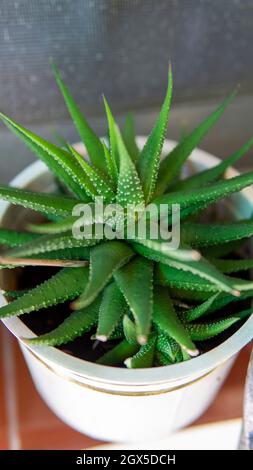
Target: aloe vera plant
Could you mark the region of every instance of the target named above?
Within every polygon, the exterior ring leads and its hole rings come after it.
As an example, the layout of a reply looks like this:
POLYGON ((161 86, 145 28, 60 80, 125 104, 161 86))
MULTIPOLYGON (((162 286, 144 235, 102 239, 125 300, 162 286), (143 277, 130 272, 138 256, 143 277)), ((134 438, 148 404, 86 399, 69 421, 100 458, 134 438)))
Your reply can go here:
MULTIPOLYGON (((0 309, 0 319, 39 311, 64 304, 69 313, 56 328, 39 336, 24 340, 33 345, 61 346, 89 333, 91 341, 100 342, 102 352, 97 360, 99 364, 137 368, 168 365, 187 360, 201 353, 203 342, 244 321, 252 312, 241 301, 249 302, 253 295, 253 284, 248 277, 240 277, 241 273, 253 268, 253 260, 232 258, 238 247, 253 235, 253 223, 252 219, 237 221, 203 223, 202 214, 208 207, 253 184, 253 171, 225 180, 226 170, 243 156, 253 143, 253 137, 240 149, 217 166, 180 180, 181 170, 188 158, 234 97, 235 91, 202 123, 189 134, 183 137, 178 145, 162 160, 162 151, 168 123, 172 93, 172 73, 169 69, 167 91, 160 113, 143 149, 138 148, 135 138, 133 118, 128 115, 124 128, 119 130, 108 103, 104 97, 105 110, 108 122, 108 142, 102 140, 95 134, 72 97, 57 68, 53 66, 55 78, 87 152, 87 159, 61 138, 61 146, 48 142, 0 112, 1 119, 48 167, 63 189, 62 193, 47 194, 0 185, 0 199, 41 213, 45 219, 40 223, 28 223, 22 232, 0 228, 0 270, 25 266, 48 266, 48 279, 28 290, 4 291, 9 303, 0 309), (152 211, 158 209, 159 221, 167 214, 168 224, 172 224, 173 204, 181 204, 181 237, 179 246, 172 252, 168 247, 168 242, 162 238, 154 239, 149 233, 145 238, 124 236, 120 239, 108 239, 102 231, 100 236, 93 234, 95 223, 115 229, 111 217, 106 220, 96 213, 95 206, 98 197, 103 197, 107 204, 119 204, 123 209, 123 232, 125 236, 126 209, 129 205, 138 207, 143 214, 151 202, 152 208, 147 214, 152 222, 152 211), (78 217, 75 211, 80 204, 85 204, 92 212, 92 221, 83 218, 83 224, 90 228, 90 237, 75 237, 72 229, 78 217), (224 314, 223 308, 229 309, 233 305, 233 313, 224 314), (58 271, 49 271, 57 266, 58 271)), ((133 211, 130 222, 135 226, 139 216, 133 211)))

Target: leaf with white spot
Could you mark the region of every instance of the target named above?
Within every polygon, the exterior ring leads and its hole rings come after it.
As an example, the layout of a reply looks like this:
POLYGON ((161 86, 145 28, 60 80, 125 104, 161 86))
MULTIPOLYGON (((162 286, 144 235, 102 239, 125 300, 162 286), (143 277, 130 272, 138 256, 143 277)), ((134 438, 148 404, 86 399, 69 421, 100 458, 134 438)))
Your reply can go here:
POLYGON ((136 169, 128 153, 118 128, 116 128, 117 142, 117 146, 119 157, 119 175, 118 180, 117 203, 126 208, 128 204, 136 206, 143 206, 144 208, 145 202, 144 195, 142 189, 139 177, 136 169))

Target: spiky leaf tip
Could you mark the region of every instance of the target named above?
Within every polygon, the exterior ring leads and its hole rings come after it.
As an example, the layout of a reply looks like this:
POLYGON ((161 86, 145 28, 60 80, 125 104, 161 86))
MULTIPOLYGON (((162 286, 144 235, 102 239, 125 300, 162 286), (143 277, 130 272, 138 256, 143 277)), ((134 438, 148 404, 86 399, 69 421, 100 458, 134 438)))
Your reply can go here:
POLYGON ((175 177, 180 170, 183 164, 187 159, 191 153, 200 143, 203 138, 211 128, 219 119, 227 107, 235 97, 237 90, 234 90, 211 115, 206 118, 198 127, 189 134, 186 135, 184 139, 180 141, 178 145, 174 148, 162 162, 159 177, 159 184, 157 188, 157 194, 161 194, 165 191, 169 184, 175 177))
POLYGON ((79 134, 86 148, 90 158, 92 162, 96 167, 101 169, 102 171, 106 171, 106 167, 104 157, 104 153, 102 143, 88 123, 84 116, 81 112, 78 106, 75 102, 63 80, 60 73, 58 69, 54 63, 52 63, 52 67, 55 77, 57 83, 62 94, 69 112, 75 124, 79 134))
POLYGON ((147 341, 151 326, 151 322, 153 309, 153 265, 151 262, 140 257, 137 257, 124 267, 115 272, 114 277, 128 304, 134 317, 137 328, 137 339, 140 344, 145 344, 147 341))
POLYGON ((144 192, 146 202, 148 203, 151 199, 154 192, 157 179, 160 161, 160 158, 167 128, 172 92, 172 87, 173 83, 172 76, 171 67, 169 67, 168 78, 168 82, 166 96, 160 113, 153 129, 146 142, 138 160, 138 168, 144 192))

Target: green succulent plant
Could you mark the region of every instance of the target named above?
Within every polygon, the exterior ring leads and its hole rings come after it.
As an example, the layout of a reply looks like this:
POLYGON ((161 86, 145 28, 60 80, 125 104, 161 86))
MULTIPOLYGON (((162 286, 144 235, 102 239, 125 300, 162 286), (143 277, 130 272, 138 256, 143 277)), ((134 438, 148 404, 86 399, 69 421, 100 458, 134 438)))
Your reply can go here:
MULTIPOLYGON (((2 113, 0 118, 49 168, 61 185, 61 193, 42 193, 0 185, 0 199, 41 213, 47 220, 40 224, 28 224, 23 232, 0 228, 0 243, 3 247, 0 257, 0 269, 8 269, 23 266, 48 266, 48 279, 34 288, 24 291, 7 291, 8 304, 0 308, 0 319, 39 311, 43 316, 43 309, 64 304, 68 304, 69 314, 53 331, 25 341, 33 345, 58 346, 70 342, 86 333, 103 344, 108 340, 110 345, 100 357, 98 363, 108 365, 125 365, 131 369, 171 364, 187 360, 204 350, 204 342, 248 317, 252 310, 241 306, 243 300, 253 298, 253 284, 251 280, 234 275, 253 268, 253 259, 233 259, 233 255, 241 244, 253 235, 253 219, 221 222, 203 222, 202 215, 208 207, 252 184, 253 171, 224 180, 225 171, 243 156, 253 143, 253 137, 235 153, 214 167, 181 180, 181 170, 187 159, 235 96, 235 91, 208 117, 195 130, 183 137, 173 150, 161 160, 161 156, 168 122, 172 92, 172 75, 169 69, 167 91, 160 113, 143 149, 136 146, 133 118, 129 115, 123 130, 119 130, 108 104, 104 98, 109 134, 108 143, 98 138, 75 103, 58 70, 53 66, 55 78, 89 157, 89 162, 74 148, 62 139, 59 146, 44 140, 2 113), (166 241, 151 238, 112 240, 97 238, 78 239, 73 237, 72 228, 75 217, 73 211, 77 204, 85 203, 94 211, 94 200, 101 195, 107 203, 117 203, 126 208, 128 204, 141 205, 144 209, 151 201, 160 211, 160 204, 166 204, 170 216, 173 204, 181 204, 181 244, 176 251, 168 251, 166 241), (233 313, 224 315, 222 308, 230 309, 233 303, 233 313), (50 267, 59 267, 58 271, 50 274, 50 267)), ((98 222, 94 214, 93 224, 98 222)))

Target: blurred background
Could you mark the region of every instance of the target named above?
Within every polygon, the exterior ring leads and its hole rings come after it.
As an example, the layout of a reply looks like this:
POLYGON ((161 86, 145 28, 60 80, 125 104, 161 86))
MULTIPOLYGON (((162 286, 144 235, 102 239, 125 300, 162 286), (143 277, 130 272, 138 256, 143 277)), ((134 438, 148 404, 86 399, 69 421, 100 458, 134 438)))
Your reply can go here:
MULTIPOLYGON (((165 92, 168 64, 171 60, 174 77, 174 94, 168 136, 177 139, 181 132, 190 130, 202 119, 240 82, 241 87, 237 98, 203 143, 203 148, 221 157, 229 155, 253 134, 253 63, 251 50, 253 42, 253 0, 0 0, 0 110, 44 137, 52 140, 55 130, 72 142, 78 139, 53 78, 49 63, 50 58, 54 59, 76 99, 94 127, 102 136, 106 130, 101 95, 105 94, 120 122, 128 110, 136 113, 137 132, 142 135, 150 131, 165 92)), ((1 360, 0 365, 0 396, 6 398, 0 402, 0 448, 81 448, 95 443, 69 428, 53 415, 39 397, 32 384, 17 345, 1 324, 0 329, 1 360)), ((244 349, 228 380, 211 408, 201 419, 201 423, 241 416, 243 385, 249 349, 244 349)), ((0 124, 0 182, 6 183, 35 158, 25 147, 0 124)), ((252 152, 240 162, 243 167, 251 167, 252 152)))
MULTIPOLYGON (((217 126, 203 142, 203 148, 223 157, 234 150, 252 134, 253 98, 253 63, 251 51, 253 40, 253 0, 36 0, 0 0, 0 109, 46 138, 52 138, 53 131, 58 131, 72 141, 77 140, 77 136, 71 124, 63 102, 55 84, 48 60, 54 58, 73 94, 97 131, 102 134, 106 131, 101 95, 105 94, 115 114, 121 119, 127 111, 135 111, 137 116, 137 130, 139 134, 147 133, 151 127, 165 92, 168 63, 171 59, 174 76, 174 93, 169 132, 170 138, 177 138, 182 129, 187 131, 200 121, 228 92, 240 82, 241 86, 238 97, 217 126)), ((1 181, 6 182, 34 159, 30 152, 1 126, 0 131, 0 165, 1 181)), ((242 164, 248 165, 250 160, 246 158, 242 164)))

